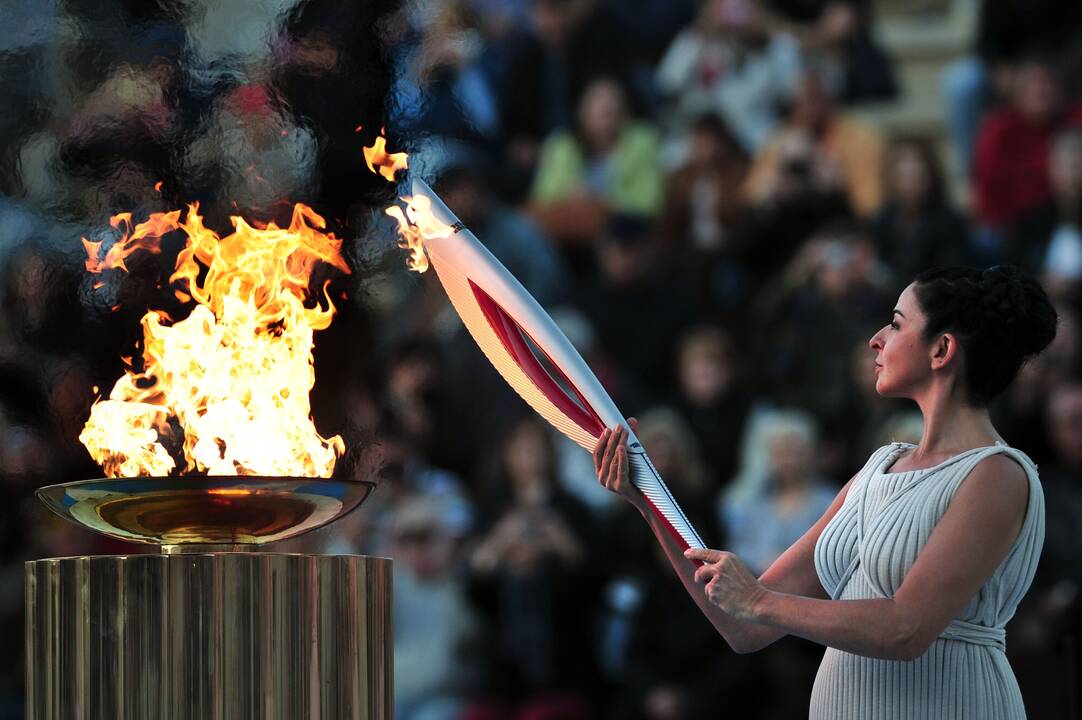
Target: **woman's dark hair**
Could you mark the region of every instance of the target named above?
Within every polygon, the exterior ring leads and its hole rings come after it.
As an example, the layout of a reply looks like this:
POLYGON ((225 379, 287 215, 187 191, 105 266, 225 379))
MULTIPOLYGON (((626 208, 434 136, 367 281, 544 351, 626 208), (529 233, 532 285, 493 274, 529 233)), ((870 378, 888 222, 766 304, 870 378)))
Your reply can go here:
POLYGON ((1012 382, 1024 362, 1038 354, 1055 339, 1058 315, 1042 287, 1035 279, 1014 266, 999 265, 986 269, 955 267, 927 271, 916 276, 914 290, 926 319, 924 338, 929 341, 942 332, 950 332, 956 335, 966 358, 964 370, 969 400, 976 405, 986 405, 1012 382))

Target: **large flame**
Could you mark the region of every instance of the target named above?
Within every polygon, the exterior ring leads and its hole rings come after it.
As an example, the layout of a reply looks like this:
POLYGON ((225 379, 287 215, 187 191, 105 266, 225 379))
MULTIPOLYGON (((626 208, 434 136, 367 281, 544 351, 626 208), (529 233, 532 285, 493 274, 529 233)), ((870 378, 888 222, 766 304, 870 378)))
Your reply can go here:
POLYGON ((341 437, 321 438, 310 417, 309 393, 315 382, 312 358, 313 332, 330 326, 335 310, 324 286, 314 299, 309 292, 309 277, 317 262, 327 263, 346 273, 351 272, 340 253, 342 241, 322 231, 326 222, 308 206, 296 204, 289 228, 251 226, 239 217, 233 217, 234 233, 222 237, 204 226, 196 205, 191 206, 183 223, 179 211, 155 214, 132 230, 130 213, 114 217, 114 226, 128 229, 101 258, 101 244, 86 241, 88 270, 97 273, 110 267, 125 268, 123 260, 138 248, 157 253, 161 235, 178 229, 188 236, 170 281, 179 300, 196 302, 187 318, 173 323, 162 311, 150 310, 142 319, 144 335, 141 370, 130 369, 117 381, 107 400, 96 402, 79 438, 108 476, 169 475, 177 463, 161 440, 172 438, 181 448, 185 465, 181 472, 204 472, 211 475, 329 476, 344 447, 341 437))
MULTIPOLYGON (((398 246, 408 251, 407 265, 410 270, 420 273, 426 272, 430 264, 424 250, 424 240, 445 237, 453 233, 453 229, 438 219, 431 211, 431 202, 428 197, 421 196, 411 197, 405 196, 400 198, 406 205, 405 213, 399 206, 392 206, 386 209, 386 213, 397 221, 399 238, 398 246)), ((386 149, 386 139, 382 134, 374 140, 373 146, 363 148, 364 153, 369 169, 380 174, 390 182, 394 182, 396 172, 400 169, 408 169, 407 153, 388 153, 386 149)))

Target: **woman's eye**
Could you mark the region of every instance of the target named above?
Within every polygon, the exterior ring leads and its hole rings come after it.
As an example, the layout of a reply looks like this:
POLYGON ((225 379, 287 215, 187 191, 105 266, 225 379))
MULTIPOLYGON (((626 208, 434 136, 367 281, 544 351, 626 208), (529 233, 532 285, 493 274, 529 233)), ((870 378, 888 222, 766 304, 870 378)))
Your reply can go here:
POLYGON ((895 321, 891 321, 889 326, 896 330, 899 330, 899 326, 897 322, 895 321))

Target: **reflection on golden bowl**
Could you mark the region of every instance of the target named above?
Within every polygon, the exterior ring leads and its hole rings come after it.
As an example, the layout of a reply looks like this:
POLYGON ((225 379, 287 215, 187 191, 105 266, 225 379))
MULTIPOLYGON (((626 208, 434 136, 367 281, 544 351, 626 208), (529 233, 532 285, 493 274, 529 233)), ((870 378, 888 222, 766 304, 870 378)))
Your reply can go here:
POLYGON ((223 545, 264 544, 296 536, 332 521, 351 511, 364 501, 374 487, 372 482, 349 482, 320 478, 238 476, 218 477, 181 476, 90 480, 43 487, 37 490, 38 497, 52 510, 66 519, 100 533, 124 540, 165 545, 223 545))

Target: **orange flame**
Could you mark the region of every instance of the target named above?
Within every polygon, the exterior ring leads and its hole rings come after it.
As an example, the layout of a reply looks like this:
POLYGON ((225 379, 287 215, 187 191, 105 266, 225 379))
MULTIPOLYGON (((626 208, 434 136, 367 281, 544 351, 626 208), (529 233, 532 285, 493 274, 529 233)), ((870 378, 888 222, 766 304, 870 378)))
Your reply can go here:
POLYGON ((87 271, 97 274, 106 269, 117 268, 128 271, 125 261, 133 252, 141 249, 158 254, 161 235, 177 228, 181 210, 177 210, 169 213, 154 213, 147 221, 137 225, 132 230, 131 213, 120 213, 110 218, 110 224, 117 229, 124 229, 124 236, 112 244, 103 259, 100 254, 102 242, 94 242, 81 238, 88 257, 85 263, 87 271))
POLYGON ((204 226, 195 204, 181 223, 179 211, 155 214, 113 244, 103 260, 99 258, 100 244, 83 240, 88 250, 87 269, 97 273, 108 267, 126 268, 122 260, 139 248, 157 253, 161 235, 177 229, 188 235, 170 280, 179 299, 196 301, 188 318, 173 323, 162 311, 150 310, 142 319, 144 334, 141 371, 129 368, 114 386, 107 399, 96 402, 79 439, 109 476, 168 475, 177 464, 161 441, 182 429, 183 472, 194 471, 215 475, 329 476, 344 447, 341 437, 321 438, 310 418, 309 392, 315 381, 312 359, 313 332, 329 327, 335 311, 325 285, 314 299, 309 292, 309 277, 317 262, 327 263, 346 273, 351 272, 340 253, 342 241, 322 231, 326 222, 308 206, 296 204, 289 228, 254 228, 239 217, 233 217, 234 233, 222 237, 204 226))
POLYGON ((388 153, 386 149, 386 139, 382 133, 375 140, 373 146, 362 148, 366 163, 370 171, 379 173, 390 182, 395 182, 395 173, 399 170, 408 169, 408 157, 406 152, 388 153))
POLYGON ((424 252, 423 241, 448 236, 455 230, 441 221, 432 213, 430 198, 421 195, 412 197, 403 197, 406 207, 405 213, 397 206, 392 206, 386 209, 386 213, 398 222, 399 246, 409 251, 407 262, 409 269, 419 273, 425 272, 430 264, 424 252))
MULTIPOLYGON (((405 213, 399 206, 390 206, 385 212, 397 221, 399 238, 397 246, 408 251, 407 265, 410 270, 420 273, 426 272, 430 264, 424 250, 424 240, 445 237, 453 233, 453 228, 438 220, 431 210, 431 202, 426 196, 400 198, 406 205, 405 213)), ((408 169, 407 153, 387 154, 385 148, 386 140, 381 131, 381 135, 375 139, 374 145, 363 149, 369 169, 374 172, 378 172, 390 181, 394 181, 394 173, 399 169, 408 169)), ((358 125, 357 132, 362 128, 358 125)))

